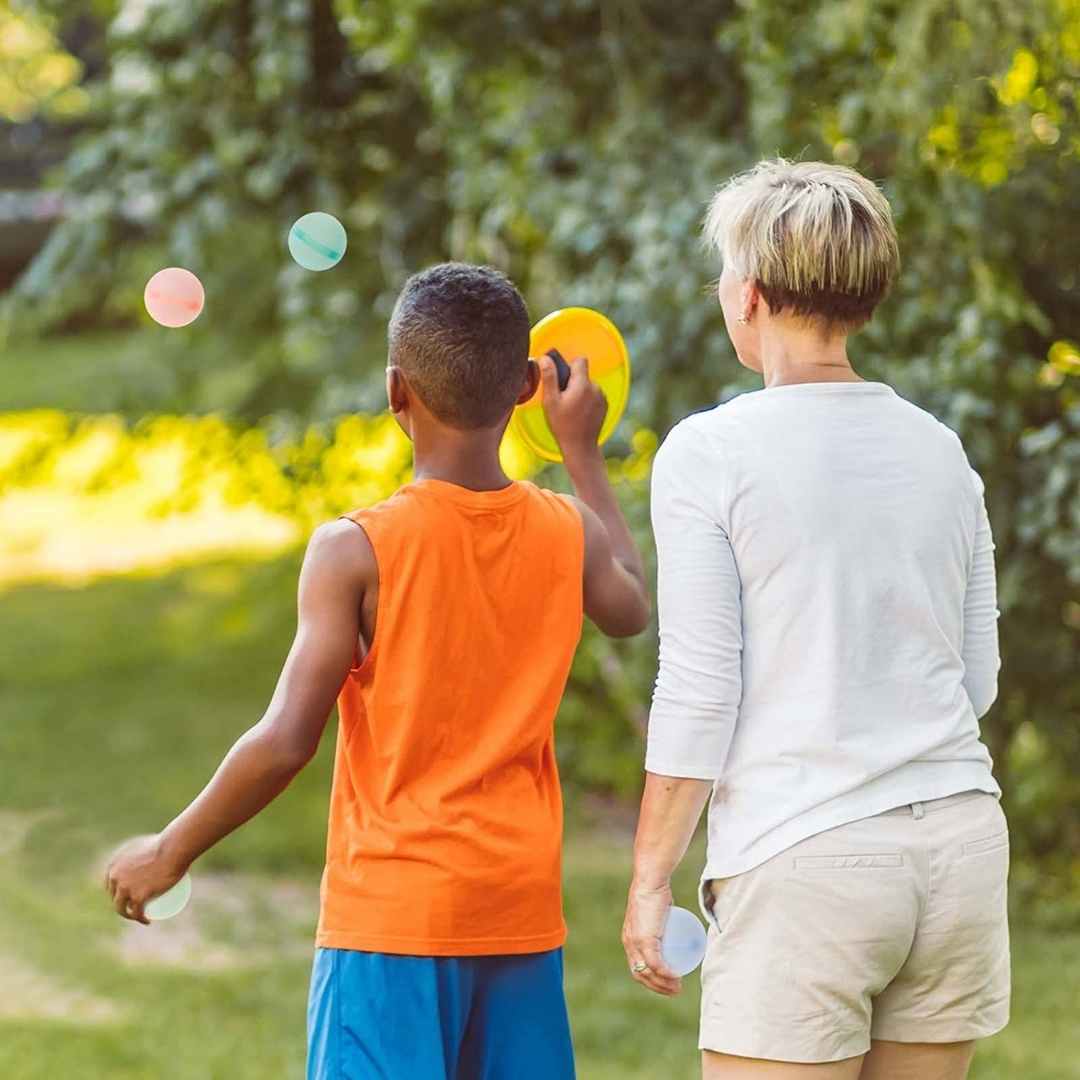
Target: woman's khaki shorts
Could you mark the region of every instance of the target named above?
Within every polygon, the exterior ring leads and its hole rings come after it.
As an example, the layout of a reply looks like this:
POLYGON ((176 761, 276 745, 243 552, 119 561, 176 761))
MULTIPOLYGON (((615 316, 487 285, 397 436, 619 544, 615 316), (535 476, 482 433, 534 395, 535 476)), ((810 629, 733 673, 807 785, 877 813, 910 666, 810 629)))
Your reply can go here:
POLYGON ((1010 851, 1006 819, 995 795, 966 792, 924 803, 916 803, 836 827, 806 839, 747 872, 702 883, 698 899, 710 930, 702 972, 700 1048, 735 1055, 789 1062, 828 1062, 864 1054, 874 1039, 908 1042, 954 1042, 992 1035, 1009 1020, 1010 964, 1006 893, 1010 851))

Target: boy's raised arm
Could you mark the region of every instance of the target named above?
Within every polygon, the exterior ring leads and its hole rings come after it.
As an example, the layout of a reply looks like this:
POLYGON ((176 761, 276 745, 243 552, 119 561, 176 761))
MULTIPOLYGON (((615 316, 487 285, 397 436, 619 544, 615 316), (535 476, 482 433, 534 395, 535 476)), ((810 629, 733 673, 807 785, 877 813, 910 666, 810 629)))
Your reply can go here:
POLYGON ((545 415, 563 453, 565 465, 577 495, 572 498, 582 514, 585 536, 584 601, 586 615, 605 633, 616 638, 641 633, 649 621, 650 607, 643 563, 611 486, 597 437, 606 412, 606 401, 601 390, 589 380, 587 359, 579 358, 570 363, 571 374, 565 390, 560 391, 555 363, 547 355, 538 360, 544 385, 545 415))
MULTIPOLYGON (((620 548, 609 532, 601 516, 581 496, 574 499, 582 515, 585 534, 584 609, 589 618, 606 634, 613 637, 627 637, 640 633, 648 624, 650 609, 642 566, 635 548, 632 556, 620 548)), ((616 535, 627 530, 619 512, 621 528, 616 530, 616 535)))

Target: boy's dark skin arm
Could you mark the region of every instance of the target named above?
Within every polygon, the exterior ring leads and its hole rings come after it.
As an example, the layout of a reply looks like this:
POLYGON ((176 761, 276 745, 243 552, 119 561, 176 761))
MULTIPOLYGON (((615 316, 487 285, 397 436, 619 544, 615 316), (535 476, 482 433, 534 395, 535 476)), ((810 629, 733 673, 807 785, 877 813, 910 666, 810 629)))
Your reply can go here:
POLYGON ((571 373, 564 391, 559 390, 556 365, 549 356, 538 358, 543 386, 545 416, 563 452, 565 466, 577 495, 571 498, 581 513, 585 532, 584 602, 586 614, 606 634, 615 638, 640 634, 649 621, 650 610, 648 587, 641 558, 608 479, 606 464, 596 440, 606 412, 606 400, 598 386, 588 379, 588 358, 578 358, 569 365, 571 373))
POLYGON ((378 584, 374 554, 365 534, 350 521, 340 520, 321 524, 311 536, 301 571, 298 589, 298 627, 270 704, 260 721, 238 738, 201 794, 160 833, 132 838, 112 856, 104 881, 119 915, 147 924, 144 903, 170 888, 199 856, 274 800, 314 755, 331 710, 351 666, 361 627, 363 598, 378 584))
MULTIPOLYGON (((586 529, 586 610, 601 629, 615 637, 643 630, 649 615, 648 595, 641 560, 614 496, 596 440, 606 407, 600 390, 587 380, 587 363, 580 360, 571 365, 572 374, 565 391, 559 395, 555 364, 546 356, 539 361, 544 382, 545 409, 550 426, 564 452, 565 463, 581 502, 586 529), (574 391, 587 399, 579 401, 572 395, 574 391)), ((687 850, 712 787, 712 782, 647 774, 634 853, 634 873, 621 935, 629 964, 642 960, 648 964, 646 971, 632 974, 634 979, 660 995, 673 996, 681 991, 681 980, 663 961, 659 943, 672 901, 670 877, 687 850)))

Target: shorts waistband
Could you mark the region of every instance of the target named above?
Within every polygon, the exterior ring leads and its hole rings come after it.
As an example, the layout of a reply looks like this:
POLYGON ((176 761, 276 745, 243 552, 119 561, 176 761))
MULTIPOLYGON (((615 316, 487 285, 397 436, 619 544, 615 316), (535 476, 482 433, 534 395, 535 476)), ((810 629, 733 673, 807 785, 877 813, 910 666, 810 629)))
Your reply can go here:
POLYGON ((918 818, 927 813, 931 813, 984 795, 994 798, 990 792, 985 792, 979 789, 972 789, 967 791, 925 801, 916 801, 884 811, 880 816, 903 815, 910 815, 918 818))

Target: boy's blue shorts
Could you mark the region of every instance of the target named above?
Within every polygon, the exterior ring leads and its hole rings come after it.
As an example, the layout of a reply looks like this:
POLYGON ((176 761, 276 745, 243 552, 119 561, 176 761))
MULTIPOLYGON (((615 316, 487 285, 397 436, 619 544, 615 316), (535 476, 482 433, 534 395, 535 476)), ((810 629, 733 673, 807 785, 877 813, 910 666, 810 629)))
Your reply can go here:
POLYGON ((311 979, 307 1016, 308 1048, 306 1080, 575 1080, 572 1044, 563 987, 563 949, 520 955, 442 957, 411 956, 316 947, 311 979))

